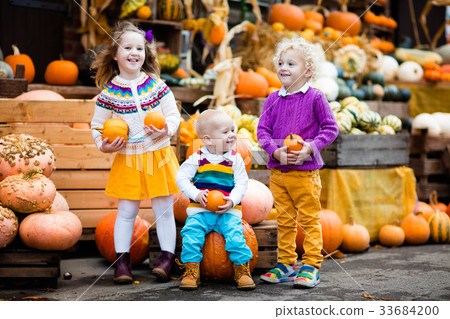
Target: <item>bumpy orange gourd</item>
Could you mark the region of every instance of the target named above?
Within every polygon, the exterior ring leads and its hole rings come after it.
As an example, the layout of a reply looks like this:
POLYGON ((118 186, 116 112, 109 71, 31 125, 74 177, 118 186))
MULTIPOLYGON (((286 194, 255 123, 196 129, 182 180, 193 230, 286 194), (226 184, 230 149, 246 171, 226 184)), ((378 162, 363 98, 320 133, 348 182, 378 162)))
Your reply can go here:
MULTIPOLYGON (((332 252, 338 248, 341 244, 343 240, 344 233, 343 232, 343 224, 340 218, 337 213, 332 210, 328 209, 322 209, 319 214, 321 227, 322 227, 322 233, 323 245, 322 254, 326 255, 332 252)), ((304 253, 303 244, 305 236, 299 224, 297 224, 296 251, 300 256, 304 253)))
POLYGON ((35 75, 35 67, 33 62, 31 58, 26 54, 21 54, 17 46, 13 45, 12 46, 13 50, 13 54, 9 55, 4 58, 4 62, 5 62, 10 65, 14 73, 15 76, 16 72, 16 66, 19 65, 24 65, 25 67, 25 71, 24 78, 27 79, 29 83, 32 83, 34 79, 35 75))
POLYGON ((56 61, 52 61, 46 68, 44 76, 46 83, 54 85, 73 85, 77 82, 79 72, 78 67, 74 62, 66 60, 58 60, 56 61))
POLYGON ((20 223, 19 230, 20 238, 27 247, 43 250, 65 250, 70 248, 77 243, 82 234, 82 225, 80 219, 74 214, 68 211, 55 211, 47 210, 43 212, 35 213, 29 215, 20 223))
POLYGON ((215 212, 219 210, 219 206, 222 206, 226 204, 226 201, 223 199, 224 195, 223 193, 217 190, 212 190, 208 192, 207 199, 206 208, 211 211, 215 212))
POLYGON ((405 239, 405 234, 402 228, 400 227, 396 224, 391 224, 393 225, 386 224, 381 227, 378 235, 380 243, 384 246, 391 247, 397 247, 402 245, 405 239))
POLYGON ((242 95, 243 99, 252 98, 264 97, 267 95, 267 91, 269 86, 265 78, 261 75, 250 70, 248 71, 244 71, 239 74, 238 79, 238 83, 235 90, 236 95, 242 95))
POLYGON ((362 225, 356 224, 352 216, 350 216, 349 224, 345 224, 343 227, 343 234, 344 234, 342 243, 340 247, 344 252, 357 253, 364 251, 370 247, 370 236, 367 228, 362 225))
POLYGON ((0 183, 0 201, 4 206, 9 208, 16 212, 25 213, 31 213, 43 211, 52 205, 53 202, 56 195, 56 188, 53 182, 43 174, 41 168, 33 167, 26 170, 23 174, 13 175, 9 176, 0 183))
POLYGON ((283 143, 283 146, 288 146, 287 152, 289 153, 293 151, 300 151, 303 147, 303 145, 298 141, 303 141, 303 140, 299 135, 293 134, 289 134, 285 139, 283 143))
POLYGON ((273 196, 269 188, 265 185, 259 181, 254 179, 249 179, 247 189, 245 194, 241 200, 242 212, 242 219, 246 221, 251 225, 256 224, 266 219, 270 213, 273 206, 273 196))
POLYGON ((352 12, 338 11, 332 11, 328 16, 325 21, 325 25, 333 28, 343 32, 346 31, 346 35, 354 36, 359 34, 361 30, 361 23, 360 19, 358 15, 352 12))
POLYGON ((19 227, 18 220, 17 216, 15 215, 13 211, 6 207, 0 206, 0 249, 5 247, 11 243, 17 235, 19 227))
POLYGON ((125 143, 127 141, 128 137, 128 127, 125 121, 116 118, 112 118, 105 121, 103 130, 102 131, 102 139, 108 138, 108 143, 112 143, 116 138, 121 137, 125 140, 125 143))
MULTIPOLYGON (((101 219, 96 228, 95 233, 95 242, 99 251, 104 258, 111 263, 116 260, 116 254, 114 246, 114 227, 117 216, 117 212, 112 212, 101 219)), ((135 265, 140 263, 149 257, 149 236, 148 229, 152 226, 148 221, 137 216, 135 220, 130 251, 130 256, 132 264, 135 265)))
POLYGON ((414 211, 403 219, 401 226, 405 233, 405 242, 414 245, 425 244, 428 240, 430 236, 430 229, 427 222, 424 217, 420 216, 423 213, 416 211, 414 211))
MULTIPOLYGON (((200 264, 200 275, 202 280, 221 281, 232 281, 234 278, 234 270, 232 262, 229 259, 229 253, 225 251, 225 240, 223 236, 214 231, 208 234, 205 238, 205 242, 202 250, 203 258, 200 264)), ((256 236, 251 226, 246 221, 242 220, 243 232, 246 242, 252 252, 253 256, 249 262, 250 270, 253 271, 257 262, 258 254, 258 245, 256 236)))
POLYGON ((290 0, 283 3, 279 3, 272 6, 271 9, 269 19, 269 24, 272 24, 276 22, 280 22, 284 25, 286 29, 293 31, 298 31, 302 29, 304 23, 305 15, 302 9, 298 6, 290 4, 290 0))
POLYGON ((4 180, 8 176, 22 173, 29 168, 33 167, 37 167, 43 170, 43 174, 47 177, 50 177, 54 169, 55 161, 54 155, 51 146, 45 140, 24 134, 10 134, 0 138, 0 181, 4 180))
POLYGON ((152 111, 147 114, 144 120, 144 124, 149 127, 152 125, 156 128, 160 130, 161 130, 164 128, 165 124, 165 119, 164 115, 160 112, 156 111, 152 111))

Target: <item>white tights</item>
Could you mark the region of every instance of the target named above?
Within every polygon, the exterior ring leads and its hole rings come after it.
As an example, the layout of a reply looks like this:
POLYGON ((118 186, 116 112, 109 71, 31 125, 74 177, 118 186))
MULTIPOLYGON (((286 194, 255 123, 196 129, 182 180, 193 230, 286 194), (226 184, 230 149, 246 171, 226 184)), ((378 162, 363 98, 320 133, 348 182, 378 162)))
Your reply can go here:
MULTIPOLYGON (((157 234, 160 245, 161 251, 175 252, 176 238, 176 228, 173 210, 173 195, 158 197, 152 198, 152 206, 156 219, 156 226, 157 234)), ((135 200, 119 199, 118 206, 118 212, 114 230, 114 237, 115 251, 118 253, 129 252, 133 233, 135 219, 138 213, 140 205, 140 200, 135 200)))

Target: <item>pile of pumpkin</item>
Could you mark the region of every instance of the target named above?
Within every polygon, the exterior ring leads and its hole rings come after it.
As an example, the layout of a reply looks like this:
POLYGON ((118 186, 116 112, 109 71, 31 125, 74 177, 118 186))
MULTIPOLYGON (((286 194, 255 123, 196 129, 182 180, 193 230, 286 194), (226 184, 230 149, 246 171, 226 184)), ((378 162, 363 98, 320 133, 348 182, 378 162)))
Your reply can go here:
POLYGON ((402 121, 397 116, 390 114, 382 118, 379 113, 370 110, 368 105, 363 101, 359 101, 356 97, 352 96, 344 99, 340 102, 334 101, 330 102, 330 105, 336 118, 340 132, 346 134, 358 135, 367 134, 386 134, 393 135, 400 131, 402 127, 402 121))
POLYGON ((411 124, 412 130, 412 134, 420 135, 421 134, 420 130, 427 129, 427 133, 429 136, 438 137, 442 136, 445 137, 450 137, 450 113, 439 112, 431 113, 422 113, 417 115, 413 120, 411 124))
POLYGON ((69 211, 67 203, 62 195, 57 192, 54 184, 49 178, 53 171, 55 160, 51 146, 42 139, 23 134, 10 134, 0 138, 0 229, 0 249, 12 243, 18 233, 23 243, 28 247, 41 250, 66 250, 73 246, 79 239, 82 233, 82 225, 78 217, 69 211))

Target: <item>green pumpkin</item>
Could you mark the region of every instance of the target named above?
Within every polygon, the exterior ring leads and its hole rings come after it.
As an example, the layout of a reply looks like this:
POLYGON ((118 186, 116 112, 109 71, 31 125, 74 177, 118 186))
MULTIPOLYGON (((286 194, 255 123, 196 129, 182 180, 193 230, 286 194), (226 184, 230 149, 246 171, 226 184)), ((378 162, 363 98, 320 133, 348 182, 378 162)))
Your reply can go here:
POLYGON ((384 97, 383 99, 387 101, 397 101, 401 99, 401 95, 397 86, 393 85, 389 85, 384 88, 384 97))
POLYGON ((0 61, 0 78, 13 78, 14 76, 13 71, 11 67, 11 66, 6 63, 2 61, 0 61))
POLYGON ((377 130, 381 123, 381 117, 378 112, 371 111, 367 111, 362 113, 359 123, 360 128, 365 131, 368 132, 372 132, 377 130))
POLYGON ((370 72, 363 76, 363 84, 379 84, 382 86, 384 86, 386 82, 385 78, 381 73, 375 72, 370 72))
POLYGON ((341 99, 343 99, 353 94, 352 93, 352 92, 350 88, 349 88, 345 85, 340 85, 339 88, 338 97, 336 98, 341 99))
POLYGON ((175 21, 180 21, 182 17, 184 8, 183 3, 179 0, 159 0, 158 3, 158 11, 157 13, 158 19, 164 20, 175 21))
POLYGON ((359 88, 356 89, 352 91, 352 95, 359 99, 360 100, 364 100, 365 98, 365 94, 364 90, 363 90, 359 88))
POLYGON ((410 89, 406 88, 402 88, 398 91, 400 92, 401 100, 403 102, 407 102, 409 101, 411 97, 411 93, 410 89))
POLYGON ((365 97, 364 99, 367 100, 373 100, 377 97, 373 90, 373 89, 372 85, 364 85, 359 88, 362 90, 363 90, 365 97))

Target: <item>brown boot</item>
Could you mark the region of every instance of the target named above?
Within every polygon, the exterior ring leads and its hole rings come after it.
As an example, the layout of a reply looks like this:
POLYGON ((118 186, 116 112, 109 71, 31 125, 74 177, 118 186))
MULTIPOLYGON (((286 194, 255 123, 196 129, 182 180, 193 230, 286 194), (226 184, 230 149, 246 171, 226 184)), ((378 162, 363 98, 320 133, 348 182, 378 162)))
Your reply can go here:
POLYGON ((131 263, 130 254, 128 253, 116 253, 116 261, 115 266, 116 266, 114 274, 113 280, 115 284, 130 284, 134 281, 133 280, 131 272, 131 263))
POLYGON ((169 273, 175 257, 175 254, 165 251, 161 251, 161 252, 157 261, 154 268, 153 267, 152 274, 160 281, 165 282, 169 281, 169 273))
POLYGON ((184 264, 186 265, 185 266, 186 270, 182 277, 183 279, 181 280, 179 288, 182 290, 196 290, 200 284, 200 272, 199 263, 189 262, 184 264))
POLYGON ((255 289, 255 285, 252 279, 250 271, 248 261, 246 264, 236 265, 234 265, 234 268, 235 274, 234 278, 237 284, 237 289, 242 290, 251 290, 255 289))

